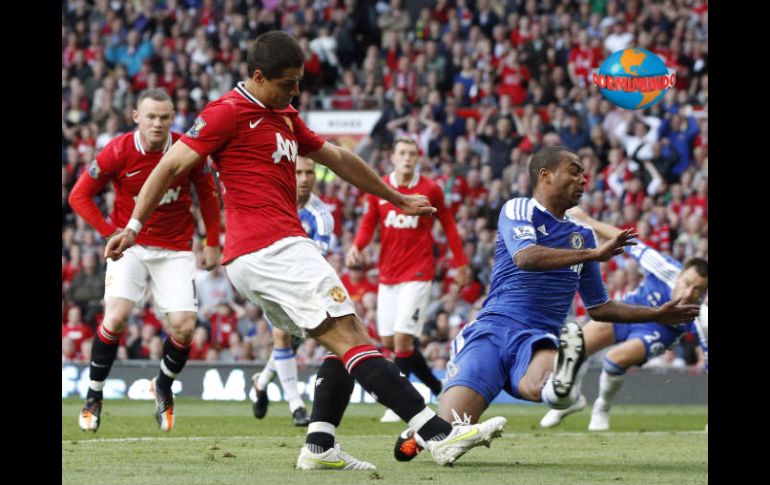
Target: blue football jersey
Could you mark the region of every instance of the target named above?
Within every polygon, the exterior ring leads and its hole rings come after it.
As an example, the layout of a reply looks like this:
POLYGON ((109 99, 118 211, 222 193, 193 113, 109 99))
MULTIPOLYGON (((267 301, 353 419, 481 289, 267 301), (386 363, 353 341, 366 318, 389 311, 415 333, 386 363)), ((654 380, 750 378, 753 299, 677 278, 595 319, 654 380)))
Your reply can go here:
MULTIPOLYGON (((641 242, 637 242, 637 245, 624 247, 626 252, 638 261, 640 268, 644 271, 645 277, 639 287, 631 293, 625 296, 623 300, 625 303, 652 307, 663 305, 672 299, 672 291, 678 276, 683 267, 682 263, 671 257, 660 253, 641 242)), ((689 332, 698 333, 695 325, 692 322, 669 327, 682 334, 689 332)), ((646 322, 650 324, 655 324, 655 322, 646 322)))
POLYGON ((334 227, 334 221, 326 205, 316 195, 311 193, 308 202, 303 208, 297 212, 303 228, 308 235, 318 246, 324 256, 328 251, 330 245, 334 227))
POLYGON ((575 292, 579 291, 587 309, 606 303, 609 299, 602 280, 598 262, 586 262, 566 268, 544 271, 528 271, 518 268, 513 258, 517 252, 533 244, 551 248, 568 249, 596 248, 596 237, 592 229, 569 217, 558 219, 533 198, 515 198, 508 201, 501 210, 490 291, 476 319, 480 319, 485 315, 503 315, 527 327, 541 328, 556 333, 568 314, 575 292))

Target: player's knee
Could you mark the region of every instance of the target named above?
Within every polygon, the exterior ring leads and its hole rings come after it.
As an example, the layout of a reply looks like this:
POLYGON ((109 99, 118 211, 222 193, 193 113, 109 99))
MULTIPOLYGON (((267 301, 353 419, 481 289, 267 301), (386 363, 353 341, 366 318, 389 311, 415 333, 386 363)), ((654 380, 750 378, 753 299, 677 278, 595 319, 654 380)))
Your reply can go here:
POLYGON ((519 382, 518 391, 519 396, 523 399, 531 401, 540 401, 541 397, 541 390, 547 380, 547 374, 536 376, 531 375, 526 376, 519 382))
POLYGON ((605 356, 602 362, 602 368, 605 373, 612 375, 622 375, 626 373, 626 368, 618 363, 608 356, 605 356))
POLYGON ((292 338, 290 334, 281 330, 274 328, 273 334, 274 340, 274 347, 279 348, 286 348, 291 346, 292 338))
POLYGON ((127 324, 129 312, 106 312, 104 317, 102 321, 102 325, 109 331, 114 334, 122 334, 125 330, 127 324))
POLYGON ((186 345, 191 342, 194 333, 196 322, 196 314, 193 312, 173 312, 167 314, 169 325, 169 330, 175 339, 186 345))
POLYGON ((646 348, 644 343, 638 339, 631 339, 612 349, 606 354, 605 358, 607 358, 625 370, 634 365, 640 364, 644 362, 646 357, 646 348))
POLYGON ((322 345, 337 356, 341 357, 350 349, 356 346, 365 345, 370 345, 371 341, 363 325, 354 314, 350 314, 339 317, 328 317, 321 325, 309 332, 310 336, 314 338, 322 345))
POLYGON ((390 338, 392 345, 391 349, 398 353, 408 352, 414 349, 414 336, 410 334, 396 332, 394 337, 390 338))

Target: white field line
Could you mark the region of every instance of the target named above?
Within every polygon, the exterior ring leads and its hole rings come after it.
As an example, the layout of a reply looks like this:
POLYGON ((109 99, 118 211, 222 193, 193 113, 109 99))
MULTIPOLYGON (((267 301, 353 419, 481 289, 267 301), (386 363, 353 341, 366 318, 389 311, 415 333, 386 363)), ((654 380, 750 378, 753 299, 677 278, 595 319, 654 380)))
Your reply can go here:
MULTIPOLYGON (((290 438, 285 435, 253 435, 249 436, 202 436, 180 437, 145 437, 123 438, 90 439, 78 440, 62 440, 62 444, 68 444, 74 442, 81 444, 103 444, 112 443, 135 442, 176 441, 201 441, 205 440, 218 442, 222 441, 244 439, 275 438, 290 438)), ((588 436, 626 436, 630 435, 641 436, 661 436, 702 435, 707 436, 706 431, 647 431, 637 432, 633 431, 619 432, 589 432, 558 432, 554 433, 548 432, 522 433, 505 433, 504 437, 509 438, 519 436, 530 436, 536 433, 541 437, 565 437, 588 436)), ((358 435, 370 438, 393 438, 397 435, 396 434, 364 435, 358 435)))

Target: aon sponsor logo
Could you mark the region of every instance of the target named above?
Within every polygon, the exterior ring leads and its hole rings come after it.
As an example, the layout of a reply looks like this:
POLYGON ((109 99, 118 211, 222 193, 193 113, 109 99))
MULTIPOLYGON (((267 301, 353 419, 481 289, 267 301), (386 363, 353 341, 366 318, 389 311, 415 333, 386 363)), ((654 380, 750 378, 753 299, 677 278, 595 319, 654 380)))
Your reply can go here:
POLYGON ((181 186, 176 186, 178 187, 171 188, 165 193, 159 203, 159 205, 169 204, 178 200, 181 190, 181 186))
POLYGON ((400 213, 394 210, 390 210, 384 222, 385 227, 391 227, 399 229, 408 228, 414 229, 418 227, 419 219, 418 221, 418 216, 412 216, 400 213))
MULTIPOLYGON (((158 205, 162 205, 171 203, 177 201, 181 192, 181 185, 173 188, 168 189, 159 202, 158 205)), ((135 203, 139 196, 134 196, 133 199, 135 203)))
POLYGON ((294 140, 284 140, 280 133, 276 133, 276 142, 277 146, 272 155, 275 164, 279 163, 286 156, 291 162, 296 163, 298 148, 297 142, 294 140))

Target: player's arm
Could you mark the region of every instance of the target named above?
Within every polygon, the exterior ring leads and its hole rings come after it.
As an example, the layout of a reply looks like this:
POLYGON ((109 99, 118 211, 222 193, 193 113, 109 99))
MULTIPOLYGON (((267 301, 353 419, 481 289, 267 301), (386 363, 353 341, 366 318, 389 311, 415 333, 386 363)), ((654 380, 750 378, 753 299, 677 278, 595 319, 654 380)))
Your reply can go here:
POLYGON ((115 225, 107 221, 96 204, 93 199, 104 187, 108 183, 109 178, 100 174, 98 169, 92 169, 98 161, 94 160, 88 170, 82 173, 72 190, 69 196, 68 201, 73 210, 77 214, 98 231, 101 236, 106 238, 116 233, 118 229, 115 225))
MULTIPOLYGON (((640 242, 636 244, 625 248, 625 252, 638 261, 642 269, 655 276, 662 281, 673 284, 680 270, 668 261, 662 254, 640 242)), ((580 207, 575 207, 568 210, 567 214, 574 218, 591 226, 594 231, 603 239, 609 239, 617 236, 624 231, 611 225, 599 221, 587 215, 580 207)))
POLYGON ((420 195, 407 195, 399 193, 387 185, 365 161, 346 148, 337 146, 325 141, 320 149, 306 155, 313 160, 326 166, 343 179, 364 191, 391 202, 408 215, 427 215, 435 213, 436 209, 430 205, 427 197, 420 195))
POLYGON ((191 179, 196 191, 201 215, 205 226, 206 234, 206 243, 203 250, 204 262, 203 267, 209 271, 219 264, 221 257, 221 249, 219 244, 220 234, 220 208, 217 190, 213 175, 212 173, 206 173, 204 164, 199 164, 193 170, 191 179))
POLYGON ((152 212, 157 206, 173 179, 187 172, 202 161, 203 157, 183 142, 176 142, 161 159, 144 184, 137 198, 131 220, 120 234, 110 239, 105 249, 105 257, 115 260, 119 259, 125 250, 133 245, 140 228, 149 218, 152 212))
POLYGON ((366 210, 362 218, 360 225, 353 242, 346 256, 346 265, 349 267, 356 267, 361 265, 365 262, 362 251, 370 242, 373 236, 375 229, 379 222, 379 213, 378 208, 380 199, 371 194, 366 194, 366 210))
POLYGON ((586 308, 587 312, 593 320, 618 323, 639 323, 652 321, 667 325, 686 323, 691 321, 698 316, 700 308, 696 305, 682 304, 680 299, 670 301, 659 307, 650 307, 626 304, 612 300, 596 307, 586 308))
POLYGON ((590 226, 601 239, 608 240, 616 237, 624 231, 609 224, 600 221, 593 218, 584 212, 578 205, 566 211, 567 215, 576 219, 581 222, 590 226))
MULTIPOLYGON (((635 233, 630 229, 622 232, 618 236, 607 241, 597 248, 587 249, 568 249, 554 248, 533 244, 515 253, 514 260, 518 267, 527 271, 544 271, 562 268, 582 263, 607 261, 614 256, 622 254, 625 246, 636 244, 632 239, 636 237, 635 233)), ((531 229, 534 237, 534 228, 531 229)))
POLYGON ((456 222, 450 209, 445 206, 443 193, 438 185, 434 185, 434 192, 431 198, 432 202, 438 210, 437 215, 446 236, 448 244, 452 252, 457 269, 457 274, 455 279, 459 286, 463 286, 470 282, 470 270, 468 266, 468 258, 464 251, 462 240, 457 229, 456 222))
POLYGON ((104 187, 108 182, 112 181, 123 168, 126 159, 120 153, 114 141, 107 144, 97 157, 92 161, 87 170, 83 172, 73 188, 68 199, 69 204, 75 212, 99 232, 101 236, 107 238, 116 234, 120 230, 115 225, 107 221, 95 203, 93 199, 104 187))

